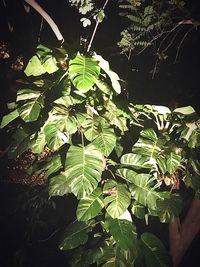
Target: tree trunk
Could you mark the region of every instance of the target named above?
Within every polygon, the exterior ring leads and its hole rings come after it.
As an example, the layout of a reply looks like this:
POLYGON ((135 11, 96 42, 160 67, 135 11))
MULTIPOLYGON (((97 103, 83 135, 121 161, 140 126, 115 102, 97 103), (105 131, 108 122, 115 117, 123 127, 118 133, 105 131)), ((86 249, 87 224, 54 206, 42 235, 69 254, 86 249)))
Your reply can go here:
POLYGON ((178 217, 172 220, 169 224, 169 230, 170 252, 171 257, 172 255, 173 267, 177 267, 180 263, 185 253, 189 247, 192 241, 200 229, 200 200, 194 199, 193 200, 189 210, 185 218, 181 224, 178 217))

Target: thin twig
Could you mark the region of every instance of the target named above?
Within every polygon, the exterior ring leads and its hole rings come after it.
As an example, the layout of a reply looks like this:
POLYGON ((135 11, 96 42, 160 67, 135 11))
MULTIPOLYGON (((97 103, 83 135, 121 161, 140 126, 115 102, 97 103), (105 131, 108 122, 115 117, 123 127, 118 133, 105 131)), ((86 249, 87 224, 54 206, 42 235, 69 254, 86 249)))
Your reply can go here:
POLYGON ((35 9, 47 22, 53 31, 59 41, 62 43, 64 42, 64 39, 60 31, 57 26, 53 20, 35 0, 23 0, 35 9))
POLYGON ((193 30, 195 26, 194 26, 189 30, 187 31, 181 40, 177 49, 177 51, 175 59, 173 63, 175 64, 177 60, 180 50, 181 46, 182 46, 183 42, 189 33, 193 30))
MULTIPOLYGON (((87 52, 89 52, 91 48, 92 43, 94 39, 94 37, 96 33, 98 26, 100 22, 98 19, 96 22, 96 24, 92 34, 90 41, 87 48, 87 52)), ((104 10, 109 0, 106 0, 102 8, 102 10, 104 10)))
POLYGON ((42 17, 40 25, 40 27, 38 35, 38 43, 40 43, 41 36, 41 32, 43 27, 43 23, 44 21, 43 17, 42 17))

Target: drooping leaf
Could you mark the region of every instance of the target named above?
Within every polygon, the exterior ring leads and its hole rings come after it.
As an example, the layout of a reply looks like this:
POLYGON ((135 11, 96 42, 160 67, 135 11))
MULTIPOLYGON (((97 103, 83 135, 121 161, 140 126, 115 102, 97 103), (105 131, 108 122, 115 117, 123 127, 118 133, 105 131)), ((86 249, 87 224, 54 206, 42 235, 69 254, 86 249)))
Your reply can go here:
POLYGON ((19 117, 19 114, 17 109, 14 110, 8 114, 3 117, 1 123, 0 128, 3 128, 18 117, 19 117))
POLYGON ((113 180, 109 180, 105 183, 104 188, 104 194, 105 194, 109 195, 104 198, 104 202, 106 209, 107 213, 113 218, 118 218, 125 212, 129 205, 131 196, 125 184, 121 184, 116 182, 113 180))
POLYGON ((35 121, 37 120, 40 114, 41 109, 43 106, 44 97, 42 92, 40 91, 28 89, 24 89, 17 92, 17 102, 21 102, 22 100, 22 104, 18 109, 19 116, 26 122, 30 122, 35 121))
POLYGON ((81 199, 79 202, 76 213, 77 215, 77 219, 80 221, 85 221, 89 220, 99 214, 99 213, 104 206, 103 201, 101 188, 98 187, 89 195, 81 199))
POLYGON ((78 198, 82 198, 86 196, 96 188, 99 181, 100 181, 103 167, 103 157, 101 153, 92 145, 85 146, 87 147, 71 146, 68 151, 66 162, 66 169, 68 182, 72 193, 76 195, 78 198))
POLYGON ((67 250, 75 248, 86 243, 88 239, 88 233, 92 230, 92 226, 80 221, 76 221, 68 226, 65 231, 63 235, 63 237, 59 245, 60 250, 67 250))
POLYGON ((70 60, 69 65, 69 74, 71 75, 74 86, 79 90, 84 93, 91 89, 91 88, 95 83, 97 80, 100 72, 100 68, 98 65, 97 61, 93 58, 80 55, 78 55, 72 60, 70 60))
POLYGON ((136 250, 136 241, 137 237, 136 228, 133 224, 132 222, 126 220, 116 219, 109 218, 107 222, 109 231, 113 237, 119 247, 125 250, 131 250, 135 249, 136 250))
POLYGON ((92 143, 98 150, 102 152, 102 154, 108 157, 113 150, 116 144, 116 137, 112 128, 104 127, 103 127, 100 132, 92 143))
POLYGON ((119 77, 115 72, 110 69, 109 62, 102 58, 103 57, 99 55, 95 55, 93 56, 98 62, 99 60, 99 65, 104 72, 108 75, 111 81, 113 89, 114 89, 115 92, 119 94, 121 91, 121 87, 119 82, 120 78, 119 77))
POLYGON ((146 266, 151 267, 167 267, 171 266, 170 258, 169 257, 167 251, 161 241, 156 236, 151 233, 143 233, 141 236, 142 246, 145 260, 146 266))

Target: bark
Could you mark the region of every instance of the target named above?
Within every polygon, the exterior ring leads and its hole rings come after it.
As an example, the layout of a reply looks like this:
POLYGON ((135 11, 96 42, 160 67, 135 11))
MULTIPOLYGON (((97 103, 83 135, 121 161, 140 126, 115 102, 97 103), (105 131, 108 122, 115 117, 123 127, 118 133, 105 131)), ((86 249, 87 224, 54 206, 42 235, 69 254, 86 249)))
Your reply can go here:
POLYGON ((200 229, 200 200, 194 199, 193 200, 189 210, 185 218, 181 224, 179 218, 176 218, 172 220, 169 224, 169 234, 170 250, 170 254, 172 258, 173 266, 173 267, 177 267, 180 263, 185 253, 189 247, 192 241, 200 229))

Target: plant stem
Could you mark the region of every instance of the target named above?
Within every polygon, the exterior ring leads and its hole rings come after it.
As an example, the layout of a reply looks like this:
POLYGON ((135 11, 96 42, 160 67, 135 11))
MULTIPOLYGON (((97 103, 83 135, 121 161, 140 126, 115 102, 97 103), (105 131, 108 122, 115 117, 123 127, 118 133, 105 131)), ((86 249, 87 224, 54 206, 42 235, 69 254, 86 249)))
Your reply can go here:
MULTIPOLYGON (((100 22, 98 19, 96 22, 96 24, 92 34, 90 41, 87 48, 87 52, 89 52, 91 48, 92 43, 94 39, 98 26, 100 22)), ((106 0, 102 8, 102 10, 104 10, 109 0, 106 0)))

